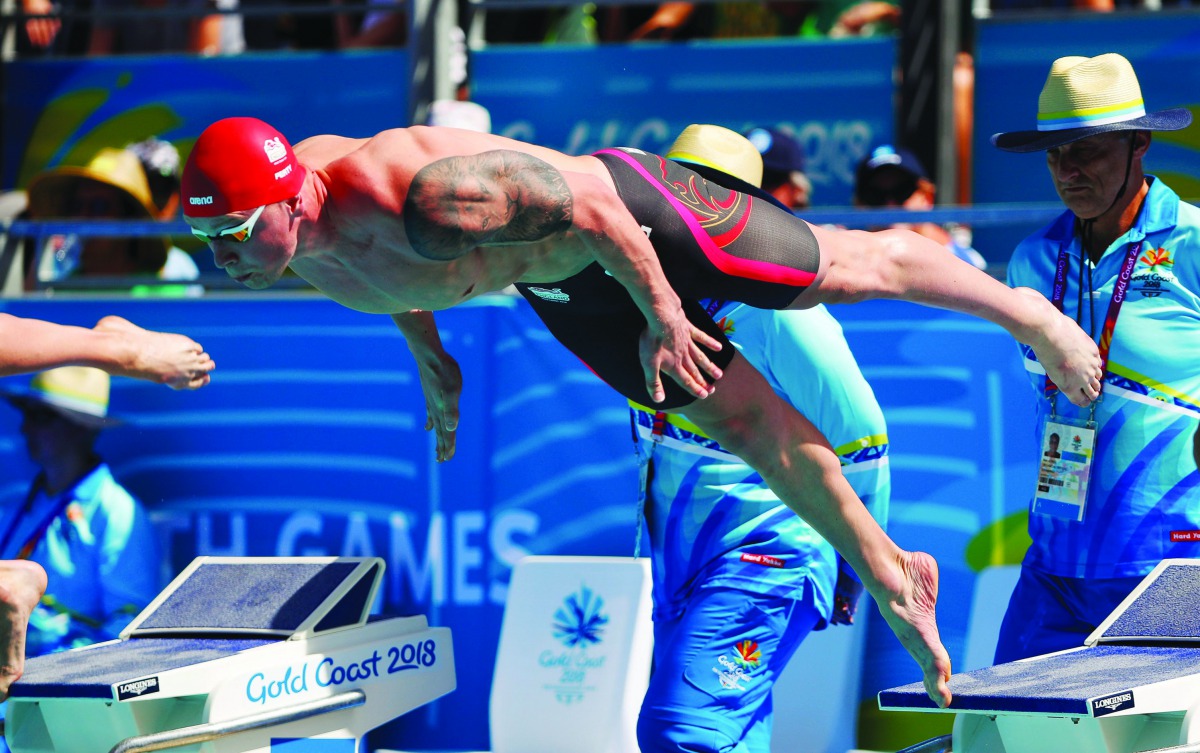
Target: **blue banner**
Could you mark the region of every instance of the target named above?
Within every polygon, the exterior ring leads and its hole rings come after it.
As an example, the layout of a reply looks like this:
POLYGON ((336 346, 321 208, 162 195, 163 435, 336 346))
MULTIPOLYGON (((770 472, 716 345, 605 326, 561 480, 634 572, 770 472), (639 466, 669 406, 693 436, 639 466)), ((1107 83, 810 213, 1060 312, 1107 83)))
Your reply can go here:
MULTIPOLYGON (((438 314, 445 347, 459 361, 465 378, 457 456, 447 464, 436 464, 415 364, 389 317, 357 313, 315 296, 227 300, 6 302, 4 312, 86 326, 113 312, 145 327, 188 334, 204 345, 218 363, 212 384, 196 392, 178 392, 138 380, 114 379, 110 412, 128 423, 103 434, 98 447, 120 481, 145 503, 164 542, 163 585, 195 556, 380 556, 388 562, 377 611, 387 614, 427 614, 430 624, 453 629, 459 690, 404 717, 381 735, 407 747, 486 749, 488 693, 511 565, 526 553, 632 555, 636 528, 636 470, 625 403, 548 334, 522 300, 502 297, 438 314)), ((26 457, 17 411, 0 406, 0 505, 19 506, 35 470, 26 457)))
MULTIPOLYGON (((374 736, 378 746, 408 748, 487 748, 488 694, 511 565, 524 554, 631 555, 636 533, 636 468, 625 403, 550 337, 522 299, 496 296, 437 315, 447 349, 463 367, 464 387, 457 456, 445 465, 434 462, 432 435, 424 431, 424 405, 412 358, 389 318, 356 313, 313 295, 180 300, 66 300, 5 302, 4 312, 86 326, 113 312, 149 328, 182 332, 200 341, 218 362, 212 384, 196 392, 178 392, 136 380, 114 379, 111 412, 128 422, 101 435, 100 449, 121 481, 147 505, 164 542, 163 584, 197 555, 271 556, 312 555, 380 556, 388 562, 377 612, 422 615, 454 632, 459 690, 394 722, 374 736)), ((892 534, 901 546, 933 553, 941 564, 940 633, 956 663, 961 658, 976 570, 1021 552, 1002 552, 997 527, 1026 508, 1035 473, 1031 399, 1014 343, 1001 329, 976 319, 895 301, 833 307, 887 416, 893 469, 892 534)), ((919 679, 918 669, 879 619, 870 620, 860 716, 882 730, 892 721, 873 709, 875 691, 919 679)), ((26 457, 16 410, 0 409, 0 505, 19 505, 35 470, 26 457)))
POLYGON ((891 140, 893 132, 893 70, 896 60, 896 40, 887 37, 856 40, 820 41, 793 40, 709 41, 674 44, 637 43, 588 46, 492 46, 473 55, 474 98, 490 109, 494 132, 576 154, 590 153, 611 146, 630 146, 661 154, 688 123, 712 123, 740 131, 756 125, 775 125, 795 133, 806 150, 806 172, 814 184, 814 202, 824 205, 848 205, 856 163, 878 142, 891 140))
POLYGON ((406 50, 374 50, 343 53, 246 54, 234 57, 202 57, 183 54, 5 62, 3 170, 0 176, 0 188, 24 187, 36 172, 60 164, 83 164, 102 147, 119 147, 154 135, 173 142, 185 152, 207 124, 226 116, 256 116, 273 124, 294 143, 312 135, 328 133, 366 137, 384 129, 407 125, 409 64, 406 50))

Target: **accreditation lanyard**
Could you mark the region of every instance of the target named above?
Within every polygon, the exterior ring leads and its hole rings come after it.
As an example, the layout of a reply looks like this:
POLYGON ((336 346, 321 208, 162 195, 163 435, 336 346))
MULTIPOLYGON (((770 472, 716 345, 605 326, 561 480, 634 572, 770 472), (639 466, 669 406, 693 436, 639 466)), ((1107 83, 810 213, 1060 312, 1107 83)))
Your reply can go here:
MULTIPOLYGON (((1047 373, 1046 393, 1050 402, 1050 413, 1046 421, 1042 437, 1042 450, 1036 488, 1030 512, 1080 523, 1084 519, 1090 475, 1095 455, 1096 434, 1095 401, 1091 405, 1088 419, 1084 421, 1058 417, 1056 410, 1058 389, 1047 373)), ((1127 294, 1132 273, 1140 248, 1140 242, 1131 242, 1117 278, 1098 345, 1102 368, 1101 390, 1117 319, 1127 294)), ((1063 249, 1059 254, 1051 300, 1060 313, 1063 307, 1069 258, 1063 249)), ((1077 311, 1076 322, 1082 318, 1082 311, 1077 311)))
MULTIPOLYGON (((53 521, 58 518, 75 499, 74 494, 64 493, 56 503, 51 511, 38 525, 22 546, 17 554, 16 559, 28 559, 44 537, 53 521)), ((0 540, 0 555, 7 551, 13 537, 23 518, 24 514, 32 510, 32 502, 43 487, 41 475, 33 483, 27 496, 21 512, 14 516, 3 536, 0 540)))
MULTIPOLYGON (((1119 313, 1126 298, 1133 271, 1140 248, 1140 242, 1135 241, 1129 244, 1125 257, 1115 284, 1098 345, 1102 368, 1101 389, 1103 389, 1103 379, 1107 372, 1107 364, 1113 335, 1119 313)), ((1059 254, 1052 291, 1051 302, 1062 313, 1065 295, 1067 270, 1069 266, 1069 256, 1064 248, 1059 254)), ((1059 390, 1047 373, 1045 387, 1045 394, 1049 395, 1059 390)), ((1082 316, 1081 312, 1076 311, 1076 320, 1078 324, 1082 316)), ((1081 264, 1086 263, 1083 259, 1086 249, 1081 249, 1081 264)))

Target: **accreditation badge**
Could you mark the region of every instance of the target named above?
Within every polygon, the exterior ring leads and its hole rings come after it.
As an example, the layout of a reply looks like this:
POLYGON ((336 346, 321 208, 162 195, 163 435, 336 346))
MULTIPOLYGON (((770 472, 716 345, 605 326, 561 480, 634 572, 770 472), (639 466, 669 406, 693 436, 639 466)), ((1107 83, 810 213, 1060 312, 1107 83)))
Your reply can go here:
POLYGON ((1094 456, 1096 429, 1094 423, 1058 418, 1047 420, 1043 435, 1038 482, 1030 512, 1078 522, 1084 518, 1088 486, 1094 456))

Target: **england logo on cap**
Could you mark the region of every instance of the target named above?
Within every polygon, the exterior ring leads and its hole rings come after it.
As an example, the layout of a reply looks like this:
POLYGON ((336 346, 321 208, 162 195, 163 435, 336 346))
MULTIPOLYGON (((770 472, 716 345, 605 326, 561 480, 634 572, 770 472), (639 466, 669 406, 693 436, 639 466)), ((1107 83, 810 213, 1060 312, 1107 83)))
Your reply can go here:
POLYGON ((264 151, 269 160, 274 164, 287 158, 287 150, 279 137, 264 140, 264 151))

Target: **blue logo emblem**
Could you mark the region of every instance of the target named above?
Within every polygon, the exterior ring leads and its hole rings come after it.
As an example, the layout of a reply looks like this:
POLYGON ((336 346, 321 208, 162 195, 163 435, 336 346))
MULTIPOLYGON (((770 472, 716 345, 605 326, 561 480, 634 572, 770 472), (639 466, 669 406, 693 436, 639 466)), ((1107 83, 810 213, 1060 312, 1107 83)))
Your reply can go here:
POLYGON ((604 601, 590 589, 582 585, 580 592, 569 596, 564 600, 564 604, 555 612, 553 628, 554 636, 569 648, 586 647, 600 642, 609 617, 602 612, 604 601))

